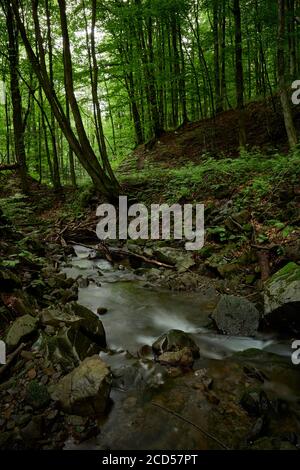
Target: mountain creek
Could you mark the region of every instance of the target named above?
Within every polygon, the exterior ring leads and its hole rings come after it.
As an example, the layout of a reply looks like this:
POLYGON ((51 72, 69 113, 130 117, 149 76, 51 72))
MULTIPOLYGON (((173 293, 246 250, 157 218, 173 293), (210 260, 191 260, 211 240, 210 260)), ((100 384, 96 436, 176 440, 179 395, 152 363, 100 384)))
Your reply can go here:
POLYGON ((28 238, 28 247, 36 253, 41 252, 40 265, 24 265, 18 270, 7 269, 0 271, 1 291, 1 314, 4 321, 3 336, 7 347, 7 364, 0 368, 0 449, 159 450, 266 449, 298 449, 300 442, 300 370, 292 361, 292 344, 299 336, 299 266, 291 261, 275 273, 259 292, 242 283, 209 275, 209 270, 195 262, 195 257, 177 245, 142 244, 111 242, 102 252, 101 245, 85 245, 75 242, 63 247, 53 243, 47 243, 42 251, 39 239, 28 238))
POLYGON ((107 260, 93 259, 93 251, 78 245, 74 247, 76 254, 61 269, 68 277, 81 279, 78 295, 78 302, 96 314, 100 304, 101 319, 106 333, 108 352, 102 352, 100 356, 111 369, 113 376, 110 410, 105 419, 101 419, 101 433, 78 446, 71 437, 65 444, 66 449, 82 448, 87 449, 189 449, 248 448, 251 443, 252 448, 295 448, 300 408, 299 395, 300 376, 299 369, 293 367, 291 360, 291 341, 277 339, 275 334, 258 333, 255 337, 230 336, 217 333, 211 324, 211 315, 218 302, 218 294, 213 287, 207 288, 206 292, 175 292, 152 285, 142 276, 122 265, 114 268, 107 260), (192 369, 183 372, 173 366, 169 370, 154 360, 151 346, 160 336, 171 330, 179 330, 189 334, 200 349, 200 358, 196 359, 192 369), (280 435, 272 433, 280 428, 280 435))

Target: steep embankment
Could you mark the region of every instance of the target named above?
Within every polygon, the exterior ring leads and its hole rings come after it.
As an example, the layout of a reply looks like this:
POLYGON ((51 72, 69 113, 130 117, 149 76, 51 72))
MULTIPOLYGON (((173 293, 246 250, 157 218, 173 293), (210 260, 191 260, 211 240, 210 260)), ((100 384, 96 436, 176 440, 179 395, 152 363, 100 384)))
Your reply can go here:
MULTIPOLYGON (((206 119, 188 124, 174 131, 167 132, 153 145, 140 146, 133 154, 136 161, 136 169, 140 170, 150 162, 167 167, 177 167, 190 162, 200 164, 204 156, 210 155, 215 158, 238 156, 239 151, 238 130, 238 112, 232 109, 219 114, 214 118, 206 119)), ((286 154, 288 148, 287 139, 281 107, 279 100, 276 98, 249 103, 246 107, 245 114, 248 149, 257 148, 266 154, 275 149, 286 154)), ((295 106, 294 111, 295 126, 300 129, 300 109, 295 106)), ((128 163, 123 166, 123 170, 127 168, 128 163)))

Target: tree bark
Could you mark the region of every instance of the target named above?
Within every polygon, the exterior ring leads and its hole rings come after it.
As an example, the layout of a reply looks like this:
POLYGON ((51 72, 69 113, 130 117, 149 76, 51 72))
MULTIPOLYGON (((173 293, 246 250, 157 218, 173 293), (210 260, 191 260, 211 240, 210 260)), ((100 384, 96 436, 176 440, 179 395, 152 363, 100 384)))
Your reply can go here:
MULTIPOLYGON (((53 149, 53 181, 55 189, 57 190, 61 189, 61 185, 59 167, 58 155, 57 151, 56 130, 56 126, 55 117, 53 112, 51 109, 51 123, 53 135, 52 139, 53 149)), ((51 31, 51 15, 49 7, 49 0, 45 0, 45 4, 47 23, 47 41, 48 45, 49 67, 49 75, 50 81, 52 88, 54 88, 53 67, 53 53, 51 31)))
POLYGON ((18 165, 18 171, 20 176, 22 189, 25 193, 28 192, 28 186, 26 162, 26 156, 24 136, 25 128, 22 115, 22 100, 19 86, 18 67, 19 57, 18 34, 16 27, 12 6, 10 1, 8 1, 6 7, 6 25, 8 34, 9 52, 10 84, 13 115, 14 143, 16 158, 18 165))
POLYGON ((281 103, 283 111, 285 126, 288 138, 290 149, 294 148, 297 144, 298 139, 293 121, 292 113, 291 109, 290 100, 287 90, 285 80, 285 26, 286 0, 278 0, 278 46, 277 55, 278 77, 278 82, 280 93, 281 103))
POLYGON ((242 36, 241 19, 240 0, 233 0, 233 11, 235 23, 235 64, 236 86, 236 92, 237 106, 239 113, 239 142, 240 148, 244 148, 246 144, 245 112, 244 107, 244 80, 243 63, 242 36))
MULTIPOLYGON (((40 62, 32 48, 23 22, 20 16, 19 9, 19 0, 12 0, 13 7, 18 27, 30 62, 44 92, 59 125, 66 138, 80 162, 91 178, 96 188, 110 198, 116 198, 118 189, 105 174, 88 140, 84 130, 77 101, 75 97, 73 85, 72 66, 68 33, 64 35, 64 48, 66 52, 65 64, 66 80, 69 99, 78 134, 78 139, 71 127, 60 102, 52 86, 47 72, 42 61, 40 62)), ((67 24, 65 10, 65 1, 60 0, 59 3, 62 16, 62 24, 65 34, 67 31, 67 24)), ((43 47, 39 36, 38 40, 40 49, 43 47)))

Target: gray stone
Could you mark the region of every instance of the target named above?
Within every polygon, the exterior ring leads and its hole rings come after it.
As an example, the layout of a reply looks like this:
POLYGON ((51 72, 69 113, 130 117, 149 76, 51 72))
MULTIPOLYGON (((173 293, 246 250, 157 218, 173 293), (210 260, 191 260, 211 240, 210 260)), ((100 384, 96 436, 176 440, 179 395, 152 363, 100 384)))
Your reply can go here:
POLYGON ((295 263, 291 262, 271 277, 271 279, 266 283, 264 294, 264 320, 270 327, 285 332, 300 333, 300 267, 295 263))
POLYGON ((258 330, 260 318, 260 314, 254 305, 246 299, 240 297, 225 295, 223 295, 213 313, 212 317, 218 329, 224 334, 236 336, 254 336, 258 330))
POLYGON ((50 390, 52 399, 58 402, 64 412, 81 416, 96 415, 102 414, 105 410, 107 406, 111 387, 111 373, 107 366, 97 355, 84 360, 79 366, 66 376, 61 379, 59 383, 50 390))
POLYGON ((97 344, 102 347, 106 347, 106 340, 105 333, 102 322, 100 320, 93 312, 76 302, 71 302, 60 308, 61 307, 48 308, 43 311, 41 320, 44 325, 48 326, 59 327, 64 324, 74 330, 79 331, 84 335, 97 344))
POLYGON ((158 357, 165 353, 182 351, 186 347, 192 354, 193 358, 198 358, 200 354, 199 353, 199 348, 191 337, 186 333, 179 330, 170 330, 169 332, 164 334, 156 340, 152 347, 154 353, 156 357, 158 357))
POLYGON ((28 337, 34 334, 37 330, 38 323, 38 319, 29 315, 24 315, 13 322, 8 331, 6 338, 6 342, 8 349, 12 349, 18 346, 23 339, 24 341, 28 337))

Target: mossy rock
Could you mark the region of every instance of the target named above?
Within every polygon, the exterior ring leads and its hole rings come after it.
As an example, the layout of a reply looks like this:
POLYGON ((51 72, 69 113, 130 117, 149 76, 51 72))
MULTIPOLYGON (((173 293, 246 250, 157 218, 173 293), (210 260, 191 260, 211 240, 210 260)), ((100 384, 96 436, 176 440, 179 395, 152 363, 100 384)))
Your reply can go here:
POLYGON ((16 347, 20 344, 22 340, 26 340, 37 332, 38 323, 38 319, 29 315, 24 315, 13 322, 13 323, 9 329, 6 338, 6 342, 8 349, 12 349, 16 347))
POLYGON ((296 334, 300 333, 300 266, 293 262, 290 262, 280 270, 272 276, 265 286, 264 297, 264 318, 267 325, 271 328, 278 330, 283 333, 291 333, 296 334))
POLYGON ((47 387, 41 384, 38 381, 34 380, 28 384, 26 391, 26 394, 25 401, 31 406, 36 409, 39 409, 44 408, 49 404, 50 400, 50 395, 48 391, 47 387))

